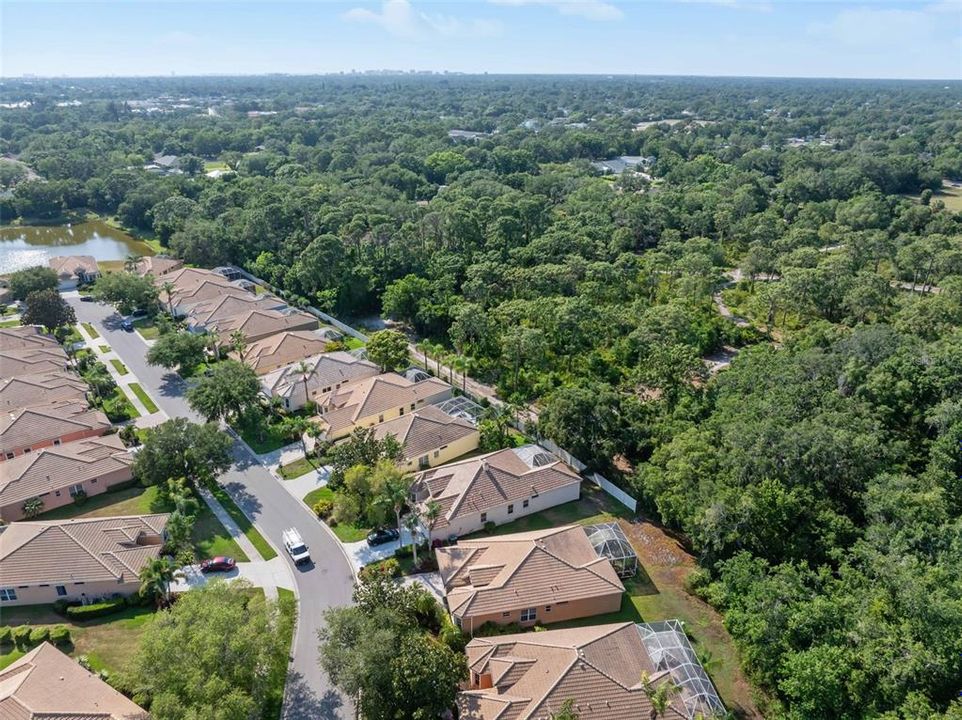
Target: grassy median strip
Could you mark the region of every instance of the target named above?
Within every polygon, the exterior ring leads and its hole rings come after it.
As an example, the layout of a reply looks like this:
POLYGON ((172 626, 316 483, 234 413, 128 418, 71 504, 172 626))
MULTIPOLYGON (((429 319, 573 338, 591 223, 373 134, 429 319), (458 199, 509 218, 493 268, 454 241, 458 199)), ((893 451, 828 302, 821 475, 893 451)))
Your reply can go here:
POLYGON ((141 386, 137 383, 129 383, 128 387, 137 397, 148 411, 151 414, 158 412, 159 409, 155 403, 141 386))
POLYGON ((278 555, 273 548, 259 532, 243 512, 236 504, 224 488, 218 486, 212 489, 212 493, 238 525, 241 530, 254 546, 265 560, 270 560, 278 555))
POLYGON ((123 376, 129 373, 128 368, 124 365, 122 361, 116 358, 111 358, 110 362, 121 376, 123 376))
POLYGON ((110 352, 112 348, 108 345, 100 345, 99 348, 100 352, 105 354, 110 352))
POLYGON ((82 322, 81 324, 85 331, 86 331, 90 338, 95 339, 99 338, 100 336, 98 332, 91 323, 87 322, 82 322))
POLYGON ((269 672, 267 680, 267 700, 263 718, 277 718, 281 716, 288 665, 288 659, 293 639, 297 609, 297 601, 293 591, 278 587, 278 615, 276 633, 284 640, 281 644, 282 650, 278 652, 275 662, 269 672))

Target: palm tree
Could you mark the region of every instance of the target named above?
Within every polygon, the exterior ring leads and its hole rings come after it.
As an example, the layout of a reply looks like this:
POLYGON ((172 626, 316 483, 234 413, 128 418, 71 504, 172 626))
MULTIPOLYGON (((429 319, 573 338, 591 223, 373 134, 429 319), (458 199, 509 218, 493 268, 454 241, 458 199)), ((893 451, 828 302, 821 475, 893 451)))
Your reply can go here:
POLYGON ((172 302, 178 288, 170 281, 165 281, 161 287, 162 292, 166 295, 167 301, 167 309, 169 314, 173 316, 172 302))
POLYGON ((413 560, 415 566, 418 566, 417 549, 417 532, 420 525, 420 518, 417 510, 415 507, 404 519, 404 525, 411 535, 413 560))
POLYGON ((244 363, 248 344, 247 336, 239 329, 232 332, 229 337, 231 347, 234 352, 237 353, 239 361, 244 363))
POLYGON ((303 360, 301 360, 296 367, 295 370, 299 375, 301 379, 303 387, 305 404, 310 401, 308 390, 308 381, 310 378, 312 371, 311 367, 303 360))
POLYGON ((434 500, 429 500, 420 511, 420 518, 425 525, 428 532, 428 537, 429 543, 435 526, 441 515, 441 504, 434 500))
POLYGON ((424 366, 426 371, 429 371, 428 359, 428 353, 431 348, 431 343, 427 341, 422 341, 415 345, 416 350, 422 352, 423 356, 423 360, 424 366))
POLYGON ((402 529, 401 513, 405 506, 409 497, 410 483, 404 473, 390 460, 382 460, 375 466, 371 484, 376 490, 374 505, 391 509, 395 516, 397 530, 400 536, 402 529))
POLYGON ((170 584, 174 579, 184 576, 168 558, 157 557, 148 561, 141 570, 139 576, 141 583, 141 594, 154 599, 159 607, 169 604, 170 584))
POLYGON ((220 359, 220 345, 221 339, 219 333, 215 330, 209 330, 206 334, 208 346, 208 350, 211 352, 215 359, 220 359))
POLYGON ((656 720, 660 717, 664 717, 674 696, 680 692, 680 687, 669 677, 657 685, 653 682, 647 672, 643 672, 641 678, 643 689, 651 704, 652 708, 650 716, 651 720, 656 720))
POLYGON ((451 359, 450 364, 457 372, 461 373, 462 378, 462 390, 466 395, 466 386, 468 363, 467 358, 457 355, 451 359))
POLYGON ((125 261, 124 266, 125 271, 130 272, 135 272, 139 263, 143 258, 143 256, 138 254, 131 254, 126 257, 125 261))

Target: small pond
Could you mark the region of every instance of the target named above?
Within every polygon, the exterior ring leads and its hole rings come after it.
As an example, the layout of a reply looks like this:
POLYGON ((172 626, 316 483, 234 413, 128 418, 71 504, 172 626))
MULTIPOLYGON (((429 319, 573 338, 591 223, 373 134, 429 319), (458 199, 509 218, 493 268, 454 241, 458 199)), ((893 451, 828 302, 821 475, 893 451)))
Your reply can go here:
POLYGON ((0 226, 0 275, 35 265, 46 265, 49 258, 58 255, 90 255, 99 261, 112 261, 123 260, 132 255, 153 255, 152 251, 148 245, 101 221, 97 220, 75 224, 44 226, 0 226))

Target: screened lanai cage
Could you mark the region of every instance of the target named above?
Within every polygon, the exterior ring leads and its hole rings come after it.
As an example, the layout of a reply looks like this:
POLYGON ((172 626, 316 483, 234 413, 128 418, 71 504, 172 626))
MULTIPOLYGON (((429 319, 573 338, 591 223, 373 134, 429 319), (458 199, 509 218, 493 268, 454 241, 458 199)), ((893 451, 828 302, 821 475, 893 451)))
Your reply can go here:
POLYGON ((675 684, 679 689, 678 697, 684 705, 687 717, 691 720, 698 716, 706 718, 723 717, 726 711, 711 680, 698 659, 683 629, 681 622, 677 620, 668 620, 642 624, 636 624, 638 631, 657 672, 667 671, 675 684))
POLYGON ((476 425, 486 410, 480 405, 464 395, 453 397, 438 404, 437 407, 450 416, 466 420, 476 425))
POLYGON ((597 554, 608 559, 620 578, 634 577, 638 568, 638 557, 617 521, 596 525, 586 526, 585 531, 588 538, 597 554))

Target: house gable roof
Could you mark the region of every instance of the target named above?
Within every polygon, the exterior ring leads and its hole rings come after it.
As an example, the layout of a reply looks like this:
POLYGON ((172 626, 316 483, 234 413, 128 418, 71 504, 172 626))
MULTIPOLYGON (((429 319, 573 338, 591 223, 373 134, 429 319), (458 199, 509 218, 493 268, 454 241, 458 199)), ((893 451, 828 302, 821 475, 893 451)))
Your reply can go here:
POLYGON ((376 438, 380 440, 392 434, 401 444, 405 459, 411 460, 444 446, 478 432, 477 428, 466 420, 449 415, 435 406, 429 405, 410 413, 377 425, 374 429, 376 438))
POLYGON ((0 380, 0 412, 8 412, 31 405, 44 404, 55 401, 70 400, 80 401, 86 397, 87 385, 80 377, 72 373, 58 370, 18 376, 0 380))
POLYGON ((36 325, 28 325, 6 328, 0 328, 0 351, 12 351, 20 349, 59 348, 59 344, 53 336, 45 333, 41 327, 36 325))
POLYGON ((99 273, 99 268, 96 260, 93 256, 85 255, 70 255, 66 256, 53 256, 48 259, 48 264, 57 274, 60 279, 67 279, 78 276, 79 274, 90 275, 94 275, 99 273))
POLYGON ((392 409, 420 403, 451 390, 450 385, 434 377, 415 383, 395 373, 385 373, 348 384, 318 399, 318 404, 322 409, 322 420, 332 429, 342 429, 350 426, 365 418, 374 416, 392 409))
MULTIPOLYGON (((379 369, 375 364, 342 351, 334 351, 317 354, 304 359, 304 363, 309 369, 308 384, 312 389, 330 387, 379 374, 379 369)), ((261 382, 264 388, 271 394, 283 397, 289 397, 297 386, 303 384, 304 380, 299 368, 300 363, 290 363, 264 375, 261 382)))
POLYGON ((50 440, 77 432, 96 430, 107 431, 111 425, 106 415, 100 410, 91 409, 86 402, 73 400, 63 400, 20 409, 11 412, 0 414, 0 452, 50 440))

